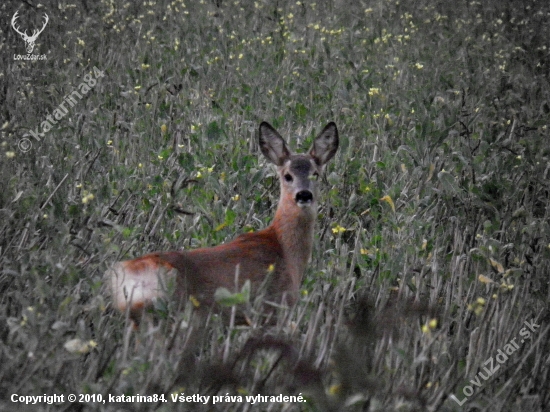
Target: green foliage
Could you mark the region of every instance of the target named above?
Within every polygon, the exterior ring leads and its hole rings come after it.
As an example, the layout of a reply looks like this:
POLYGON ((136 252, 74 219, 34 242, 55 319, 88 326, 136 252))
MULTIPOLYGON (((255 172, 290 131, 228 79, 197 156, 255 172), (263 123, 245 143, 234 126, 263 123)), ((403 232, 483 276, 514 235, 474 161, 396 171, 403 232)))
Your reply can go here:
POLYGON ((220 305, 228 307, 248 303, 250 299, 250 293, 251 287, 250 280, 247 280, 244 284, 240 292, 232 293, 226 288, 219 288, 215 291, 214 298, 216 302, 220 305))
MULTIPOLYGON (((524 321, 537 320, 541 327, 464 405, 465 410, 539 410, 548 403, 548 308, 550 261, 550 109, 549 2, 473 1, 464 3, 402 0, 295 2, 200 1, 188 2, 161 0, 130 3, 99 1, 40 8, 51 16, 49 24, 37 40, 35 53, 46 54, 47 60, 11 60, 24 50, 22 41, 9 26, 4 46, 10 69, 2 72, 0 163, 0 376, 0 409, 13 410, 9 395, 55 393, 149 394, 158 393, 305 393, 308 403, 274 406, 272 410, 462 410, 448 395, 463 399, 462 391, 493 356, 518 334, 524 321), (270 122, 298 149, 305 150, 326 122, 336 121, 341 136, 340 150, 325 172, 312 262, 303 283, 300 304, 264 330, 256 327, 226 329, 216 314, 195 325, 192 301, 184 308, 159 300, 153 314, 156 323, 147 320, 131 335, 123 316, 111 310, 102 275, 110 263, 151 252, 213 246, 269 224, 278 200, 277 178, 257 150, 257 126, 263 119, 270 122), (31 135, 88 76, 97 81, 39 141, 31 135), (22 138, 29 138, 32 148, 23 152, 22 138), (63 345, 76 338, 78 343, 71 352, 63 345), (424 327, 432 317, 438 320, 437 328, 424 327)), ((261 309, 259 299, 247 287, 236 293, 221 289, 217 294, 222 305, 261 309)), ((131 405, 130 409, 186 410, 184 405, 168 403, 131 405)), ((10 1, 0 5, 7 22, 16 10, 10 1)), ((37 12, 24 3, 19 12, 32 17, 37 12)), ((86 402, 81 410, 99 410, 105 406, 86 402)), ((242 405, 220 404, 220 410, 241 410, 242 405)), ((254 311, 246 314, 252 324, 260 323, 254 311)))

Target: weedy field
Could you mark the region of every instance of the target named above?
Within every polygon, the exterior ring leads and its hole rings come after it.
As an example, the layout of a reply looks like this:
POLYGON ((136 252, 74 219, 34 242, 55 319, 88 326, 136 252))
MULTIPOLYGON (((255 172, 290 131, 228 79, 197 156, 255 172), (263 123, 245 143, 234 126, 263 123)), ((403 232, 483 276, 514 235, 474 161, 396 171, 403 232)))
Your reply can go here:
MULTIPOLYGON (((550 175, 550 3, 543 1, 291 1, 195 1, 81 2, 3 2, 1 47, 0 240, 0 406, 1 410, 221 411, 550 411, 550 264, 550 175), (214 245, 269 225, 278 198, 277 176, 258 152, 257 129, 263 119, 273 124, 296 148, 306 149, 325 123, 337 122, 342 147, 326 171, 313 256, 297 307, 280 312, 276 326, 226 327, 216 315, 200 325, 193 315, 192 301, 180 312, 170 302, 157 305, 154 318, 132 333, 124 315, 113 311, 103 288, 102 275, 111 262, 152 252, 214 245), (47 56, 45 60, 24 61, 25 43, 9 24, 18 9, 20 30, 42 26, 46 12, 50 21, 37 39, 34 54, 47 56), (64 403, 25 405, 23 396, 64 394, 64 403), (143 402, 109 402, 109 396, 144 395, 143 402), (68 402, 68 394, 77 394, 77 402, 68 402)), ((252 312, 258 301, 240 303, 252 312)))

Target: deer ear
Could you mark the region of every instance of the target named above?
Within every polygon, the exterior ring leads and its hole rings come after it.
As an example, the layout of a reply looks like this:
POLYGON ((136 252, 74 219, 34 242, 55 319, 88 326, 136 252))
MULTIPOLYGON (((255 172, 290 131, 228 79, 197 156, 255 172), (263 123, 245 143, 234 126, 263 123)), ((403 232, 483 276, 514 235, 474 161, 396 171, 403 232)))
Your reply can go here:
POLYGON ((260 148, 265 157, 277 166, 282 166, 291 155, 291 152, 283 139, 277 131, 267 122, 261 122, 259 130, 259 140, 260 148))
POLYGON ((312 147, 309 152, 319 166, 322 166, 332 159, 338 149, 339 143, 339 137, 337 128, 335 122, 329 122, 315 140, 312 147))

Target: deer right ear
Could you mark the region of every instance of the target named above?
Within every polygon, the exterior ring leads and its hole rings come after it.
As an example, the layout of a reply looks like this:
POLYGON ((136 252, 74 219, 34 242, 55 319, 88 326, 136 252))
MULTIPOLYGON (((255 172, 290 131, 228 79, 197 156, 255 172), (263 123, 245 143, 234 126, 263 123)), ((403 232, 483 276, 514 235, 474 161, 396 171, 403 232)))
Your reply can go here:
POLYGON ((265 157, 278 166, 282 166, 291 155, 290 151, 284 140, 276 130, 267 122, 261 122, 259 130, 259 140, 260 148, 265 157))

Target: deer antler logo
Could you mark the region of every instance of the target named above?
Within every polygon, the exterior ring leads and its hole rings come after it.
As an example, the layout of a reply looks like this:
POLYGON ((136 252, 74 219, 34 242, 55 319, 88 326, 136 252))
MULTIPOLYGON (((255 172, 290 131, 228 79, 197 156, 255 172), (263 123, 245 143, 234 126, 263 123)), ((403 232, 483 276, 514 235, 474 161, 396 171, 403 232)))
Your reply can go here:
POLYGON ((48 15, 44 12, 44 22, 43 27, 39 30, 34 28, 31 36, 26 35, 26 30, 22 33, 16 25, 16 21, 18 17, 18 11, 16 11, 12 19, 11 23, 13 28, 22 38, 26 44, 26 49, 28 54, 32 53, 35 46, 35 42, 38 36, 45 28, 49 20, 48 15))

